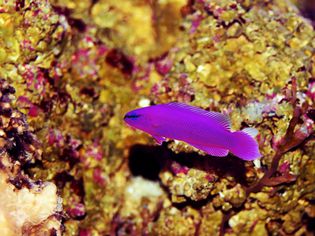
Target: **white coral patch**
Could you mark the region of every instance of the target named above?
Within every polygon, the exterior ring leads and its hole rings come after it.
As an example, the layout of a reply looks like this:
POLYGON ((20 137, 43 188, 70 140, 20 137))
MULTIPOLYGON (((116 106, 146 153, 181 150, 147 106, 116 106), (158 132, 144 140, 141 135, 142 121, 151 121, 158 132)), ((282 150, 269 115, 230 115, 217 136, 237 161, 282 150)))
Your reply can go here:
POLYGON ((265 104, 256 102, 255 103, 251 103, 246 106, 244 110, 244 111, 246 114, 249 121, 254 121, 262 119, 262 114, 265 107, 265 104))
POLYGON ((138 103, 139 107, 145 107, 149 106, 151 101, 149 99, 145 98, 141 98, 138 103))
POLYGON ((256 169, 260 169, 261 167, 261 163, 260 159, 257 159, 253 161, 254 165, 256 169))
POLYGON ((141 200, 142 197, 158 197, 163 194, 163 192, 158 182, 155 182, 147 180, 141 177, 136 177, 131 180, 129 185, 127 186, 125 194, 130 198, 134 199, 135 200, 141 200))
POLYGON ((141 177, 135 177, 130 180, 125 189, 125 203, 121 211, 122 213, 122 217, 127 217, 131 215, 135 215, 139 214, 139 207, 143 207, 141 203, 143 198, 145 198, 150 199, 152 204, 147 205, 147 207, 150 211, 154 211, 155 206, 156 208, 156 203, 157 199, 161 197, 163 195, 163 191, 160 186, 158 182, 150 181, 145 179, 141 177))
POLYGON ((8 236, 15 235, 22 235, 22 227, 28 225, 36 225, 40 223, 46 219, 56 211, 58 204, 58 197, 56 193, 57 189, 55 185, 51 183, 45 183, 45 187, 39 188, 35 187, 32 189, 23 188, 19 190, 17 189, 11 184, 6 181, 7 178, 5 174, 0 172, 0 235, 4 235, 8 236))
POLYGON ((253 102, 246 105, 247 106, 243 108, 243 112, 246 114, 246 118, 251 122, 260 121, 263 117, 263 113, 267 114, 271 114, 275 113, 280 102, 284 97, 282 96, 284 95, 277 95, 271 99, 265 99, 264 101, 260 102, 253 102))

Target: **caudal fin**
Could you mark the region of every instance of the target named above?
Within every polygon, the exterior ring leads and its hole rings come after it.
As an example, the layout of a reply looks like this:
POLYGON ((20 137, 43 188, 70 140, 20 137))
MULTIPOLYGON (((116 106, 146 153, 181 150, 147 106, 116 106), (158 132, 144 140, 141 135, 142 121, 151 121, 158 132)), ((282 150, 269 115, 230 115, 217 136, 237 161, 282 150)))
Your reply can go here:
POLYGON ((230 150, 234 155, 244 160, 248 160, 248 161, 257 159, 257 158, 261 157, 261 155, 259 151, 258 143, 257 142, 253 136, 253 129, 243 129, 245 130, 234 132, 233 135, 233 145, 230 150))

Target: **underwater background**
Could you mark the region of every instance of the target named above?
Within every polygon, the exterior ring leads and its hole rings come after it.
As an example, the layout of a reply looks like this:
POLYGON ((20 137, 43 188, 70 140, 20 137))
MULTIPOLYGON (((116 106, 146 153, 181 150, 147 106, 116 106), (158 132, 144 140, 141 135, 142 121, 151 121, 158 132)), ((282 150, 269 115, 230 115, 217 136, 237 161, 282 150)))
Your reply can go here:
POLYGON ((315 33, 315 1, 263 0, 49 0, 0 0, 0 235, 77 235, 82 236, 121 235, 314 235, 315 227, 315 33), (233 131, 254 126, 259 132, 257 139, 262 157, 254 161, 244 161, 232 155, 225 157, 207 156, 183 142, 169 141, 160 146, 147 134, 130 128, 123 121, 124 114, 136 108, 174 101, 190 104, 205 109, 229 114, 233 131))

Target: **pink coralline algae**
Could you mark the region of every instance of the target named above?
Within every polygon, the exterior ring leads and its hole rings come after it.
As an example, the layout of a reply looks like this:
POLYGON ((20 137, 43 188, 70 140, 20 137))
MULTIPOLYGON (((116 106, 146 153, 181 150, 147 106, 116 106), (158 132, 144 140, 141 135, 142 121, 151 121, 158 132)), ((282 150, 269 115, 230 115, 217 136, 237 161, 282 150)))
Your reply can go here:
POLYGON ((172 66, 172 60, 166 56, 165 57, 161 59, 156 61, 155 63, 155 67, 158 73, 160 73, 162 75, 166 75, 170 70, 172 66))
POLYGON ((96 140, 93 144, 88 147, 86 153, 84 154, 88 157, 94 158, 95 160, 100 161, 102 159, 103 155, 103 153, 100 145, 96 140))
POLYGON ((21 47, 26 50, 34 51, 35 50, 33 46, 32 45, 30 40, 25 39, 25 41, 24 39, 21 43, 21 47))
POLYGON ((290 168, 290 163, 286 161, 280 165, 279 168, 279 172, 283 174, 284 173, 285 173, 289 172, 290 168))
POLYGON ((200 15, 196 15, 192 21, 192 25, 190 31, 190 33, 194 33, 197 29, 200 24, 200 23, 203 18, 204 17, 200 15))
POLYGON ((98 184, 100 186, 105 186, 106 182, 106 178, 104 177, 103 170, 100 168, 95 168, 93 172, 93 176, 94 182, 98 184))
POLYGON ((28 111, 28 115, 32 117, 37 117, 40 113, 44 113, 43 112, 38 106, 33 103, 27 98, 24 96, 20 96, 17 100, 17 102, 21 108, 27 109, 28 111))
POLYGON ((78 203, 77 204, 73 204, 70 209, 67 210, 68 214, 73 218, 78 218, 83 217, 86 213, 84 204, 78 203))
POLYGON ((97 75, 97 68, 95 68, 96 64, 96 63, 91 55, 93 52, 89 49, 83 48, 85 49, 80 49, 76 51, 72 57, 72 62, 75 66, 76 70, 76 73, 80 76, 84 75, 89 76, 96 77, 97 75))
POLYGON ((86 229, 81 229, 79 232, 79 236, 92 236, 92 232, 91 234, 90 230, 86 229))
POLYGON ((33 89, 42 95, 45 93, 45 88, 47 81, 47 80, 44 75, 40 68, 34 66, 26 65, 24 67, 25 71, 22 75, 25 79, 28 87, 29 89, 33 89))
POLYGON ((40 112, 41 114, 41 110, 38 106, 34 105, 31 105, 29 109, 29 113, 28 111, 29 116, 33 117, 37 117, 39 114, 40 112))
POLYGON ((171 166, 172 171, 175 175, 182 174, 187 174, 189 170, 189 168, 185 166, 183 166, 176 162, 173 162, 171 166))
POLYGON ((58 147, 59 147, 63 146, 65 141, 64 142, 64 138, 61 132, 62 131, 60 131, 56 129, 50 129, 49 131, 48 140, 48 144, 52 146, 55 145, 58 147))
POLYGON ((308 86, 308 90, 307 90, 306 94, 311 100, 315 100, 315 78, 313 81, 312 78, 309 82, 308 86))

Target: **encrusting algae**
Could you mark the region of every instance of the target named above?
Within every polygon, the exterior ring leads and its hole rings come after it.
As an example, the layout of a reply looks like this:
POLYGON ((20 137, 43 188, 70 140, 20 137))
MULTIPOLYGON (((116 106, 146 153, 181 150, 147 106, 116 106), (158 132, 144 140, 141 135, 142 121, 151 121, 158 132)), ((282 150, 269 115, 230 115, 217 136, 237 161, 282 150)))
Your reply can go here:
POLYGON ((61 219, 62 208, 61 203, 61 199, 57 194, 57 189, 56 185, 50 182, 37 181, 31 180, 25 172, 26 165, 31 165, 41 158, 41 152, 38 141, 26 122, 26 118, 24 114, 18 111, 13 105, 15 89, 9 85, 7 81, 0 79, 0 118, 1 122, 0 133, 0 146, 1 150, 0 171, 0 231, 1 235, 11 236, 18 235, 31 235, 48 234, 61 235, 62 230, 61 219))
POLYGON ((314 140, 315 102, 315 35, 311 20, 302 17, 309 16, 301 2, 294 1, 198 0, 133 1, 9 0, 0 3, 0 76, 1 107, 0 111, 1 181, 0 233, 11 235, 167 235, 313 235, 315 212, 315 144, 314 140), (183 142, 169 141, 161 146, 156 146, 153 139, 145 134, 131 129, 122 122, 125 113, 138 107, 176 101, 225 114, 230 117, 233 131, 254 126, 259 132, 257 139, 262 157, 255 161, 243 161, 231 155, 224 157, 206 156, 183 142))

